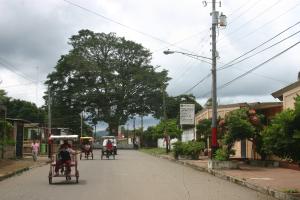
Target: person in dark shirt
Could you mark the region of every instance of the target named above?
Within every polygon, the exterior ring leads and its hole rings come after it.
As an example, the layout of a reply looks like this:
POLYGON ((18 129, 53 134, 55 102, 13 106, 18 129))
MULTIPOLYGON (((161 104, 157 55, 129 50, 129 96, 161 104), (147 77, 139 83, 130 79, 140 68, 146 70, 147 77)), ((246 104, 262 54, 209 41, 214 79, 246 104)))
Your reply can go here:
POLYGON ((67 173, 70 173, 71 171, 71 154, 75 154, 75 152, 68 143, 68 141, 64 141, 64 142, 60 147, 58 157, 59 158, 56 163, 55 170, 55 176, 59 176, 58 175, 59 170, 63 164, 65 164, 67 171, 67 173))

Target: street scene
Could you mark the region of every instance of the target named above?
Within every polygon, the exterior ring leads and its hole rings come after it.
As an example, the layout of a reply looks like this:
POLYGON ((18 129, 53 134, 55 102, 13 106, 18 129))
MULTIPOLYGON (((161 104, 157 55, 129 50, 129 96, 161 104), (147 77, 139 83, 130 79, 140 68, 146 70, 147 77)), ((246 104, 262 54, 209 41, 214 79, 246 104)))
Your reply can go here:
POLYGON ((0 186, 1 199, 13 199, 17 200, 26 199, 42 199, 49 200, 62 198, 65 199, 88 199, 96 197, 100 198, 119 199, 164 199, 168 200, 179 199, 232 199, 272 199, 270 197, 232 183, 228 183, 213 176, 193 170, 189 168, 139 152, 130 150, 122 150, 115 160, 100 160, 100 151, 95 152, 96 155, 94 160, 82 160, 79 162, 80 172, 80 182, 77 184, 71 181, 67 183, 61 178, 57 178, 50 188, 47 180, 47 174, 49 170, 48 166, 39 167, 4 181, 0 182, 0 186))
POLYGON ((65 199, 99 199, 164 200, 168 199, 189 200, 203 199, 216 200, 236 199, 267 200, 300 200, 300 64, 299 56, 300 46, 300 2, 296 0, 242 0, 238 1, 228 0, 154 0, 150 1, 132 0, 0 0, 0 129, 0 200, 65 199))

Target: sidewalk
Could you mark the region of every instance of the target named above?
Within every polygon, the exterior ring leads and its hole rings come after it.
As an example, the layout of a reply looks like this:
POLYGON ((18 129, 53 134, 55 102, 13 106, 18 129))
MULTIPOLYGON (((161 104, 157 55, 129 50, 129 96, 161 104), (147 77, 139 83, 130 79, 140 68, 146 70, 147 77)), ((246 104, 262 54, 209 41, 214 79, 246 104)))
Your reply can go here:
POLYGON ((37 167, 45 165, 48 161, 49 160, 47 156, 39 156, 37 161, 35 162, 33 161, 31 156, 26 156, 22 159, 10 160, 0 160, 0 181, 12 176, 23 172, 35 167, 37 167))
POLYGON ((243 164, 240 165, 240 169, 224 170, 210 170, 207 168, 208 164, 208 158, 203 158, 199 160, 176 160, 170 155, 161 155, 157 157, 162 158, 178 163, 189 166, 197 170, 207 172, 215 176, 229 181, 249 188, 269 195, 279 199, 285 200, 289 200, 300 199, 300 171, 290 169, 280 168, 274 168, 254 167, 249 165, 243 164), (288 193, 293 191, 298 193, 288 193))

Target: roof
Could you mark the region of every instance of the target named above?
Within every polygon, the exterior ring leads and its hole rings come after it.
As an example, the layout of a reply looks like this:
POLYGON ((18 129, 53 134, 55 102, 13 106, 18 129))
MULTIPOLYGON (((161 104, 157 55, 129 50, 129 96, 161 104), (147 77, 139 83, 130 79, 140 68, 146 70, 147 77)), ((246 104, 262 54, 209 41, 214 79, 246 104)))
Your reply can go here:
POLYGON ((21 122, 26 123, 30 123, 30 121, 24 119, 12 118, 6 118, 6 120, 11 121, 21 122))
POLYGON ((27 123, 29 124, 25 124, 24 127, 25 128, 38 128, 39 127, 39 123, 27 123))
POLYGON ((71 139, 72 140, 73 139, 74 140, 78 139, 78 135, 58 135, 60 136, 56 135, 51 135, 50 138, 52 140, 66 140, 71 139))
POLYGON ((293 83, 277 91, 272 93, 272 96, 275 98, 277 98, 281 100, 282 102, 283 98, 283 93, 287 92, 297 87, 300 87, 300 80, 298 81, 293 83))
MULTIPOLYGON (((243 108, 248 107, 246 108, 260 109, 264 109, 276 107, 280 107, 282 106, 282 102, 255 102, 251 103, 238 103, 232 104, 220 105, 219 104, 218 109, 227 108, 231 108, 236 107, 243 108)), ((198 111, 197 115, 204 112, 209 109, 213 109, 211 108, 213 107, 209 106, 203 109, 199 112, 198 111)))

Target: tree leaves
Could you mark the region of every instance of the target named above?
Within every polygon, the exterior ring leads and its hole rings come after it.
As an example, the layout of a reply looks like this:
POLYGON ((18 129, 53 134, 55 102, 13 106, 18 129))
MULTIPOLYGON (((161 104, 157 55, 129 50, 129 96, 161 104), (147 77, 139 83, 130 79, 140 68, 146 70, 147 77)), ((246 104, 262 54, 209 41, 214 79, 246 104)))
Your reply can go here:
POLYGON ((110 131, 115 133, 119 125, 125 123, 129 117, 137 114, 142 115, 155 114, 160 112, 162 103, 162 88, 165 88, 168 80, 167 71, 155 72, 153 67, 150 63, 151 59, 151 53, 141 45, 122 37, 118 37, 113 33, 95 33, 89 30, 80 30, 77 35, 72 36, 69 43, 73 48, 68 54, 63 56, 58 62, 54 72, 49 75, 46 83, 50 86, 54 100, 53 104, 56 112, 60 114, 67 113, 76 117, 81 111, 85 110, 87 114, 87 120, 94 124, 98 121, 104 121, 108 123, 110 131))

